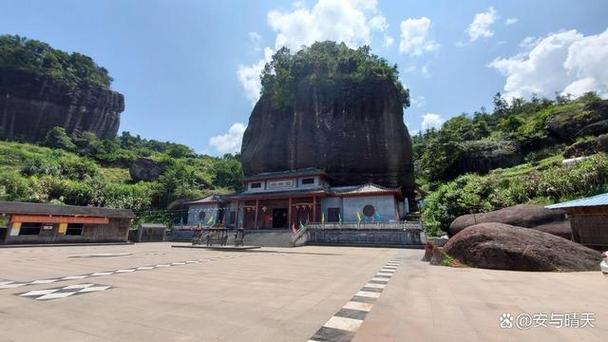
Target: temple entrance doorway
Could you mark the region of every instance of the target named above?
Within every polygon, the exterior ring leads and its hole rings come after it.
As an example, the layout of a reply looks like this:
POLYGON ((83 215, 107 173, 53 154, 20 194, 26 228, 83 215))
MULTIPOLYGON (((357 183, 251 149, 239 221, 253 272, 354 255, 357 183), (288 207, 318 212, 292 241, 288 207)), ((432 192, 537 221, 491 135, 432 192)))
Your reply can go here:
POLYGON ((288 209, 286 208, 276 208, 272 209, 272 228, 278 229, 281 228, 288 228, 288 209))

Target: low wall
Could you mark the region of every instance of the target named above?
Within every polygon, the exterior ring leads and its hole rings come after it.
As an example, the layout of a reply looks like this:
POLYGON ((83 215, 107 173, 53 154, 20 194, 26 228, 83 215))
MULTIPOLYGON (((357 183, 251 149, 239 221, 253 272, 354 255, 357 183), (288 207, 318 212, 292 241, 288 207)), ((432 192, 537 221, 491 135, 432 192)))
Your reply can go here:
POLYGON ((424 243, 424 237, 420 229, 385 229, 377 228, 371 229, 355 228, 329 229, 307 228, 307 244, 312 245, 334 245, 357 246, 397 247, 421 248, 424 243))

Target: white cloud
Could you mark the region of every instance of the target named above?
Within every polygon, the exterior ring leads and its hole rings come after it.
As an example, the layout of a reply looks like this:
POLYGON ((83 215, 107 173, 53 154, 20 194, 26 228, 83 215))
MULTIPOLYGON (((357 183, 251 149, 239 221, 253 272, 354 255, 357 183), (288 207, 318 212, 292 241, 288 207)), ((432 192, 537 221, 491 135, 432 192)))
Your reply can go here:
POLYGON ((415 107, 420 108, 425 106, 426 102, 426 98, 424 96, 418 95, 420 96, 413 97, 410 99, 411 103, 412 106, 415 107))
MULTIPOLYGON (((370 44, 372 34, 384 32, 388 27, 386 19, 378 9, 376 0, 320 0, 309 8, 304 2, 295 2, 292 11, 283 12, 276 10, 268 11, 267 18, 268 25, 276 33, 274 47, 266 47, 264 51, 265 57, 250 65, 239 65, 237 72, 239 80, 247 96, 253 104, 258 100, 261 88, 259 75, 265 65, 270 59, 273 51, 285 46, 294 51, 318 41, 331 40, 344 43, 353 48, 370 44)), ((385 39, 384 44, 389 47, 394 39, 390 37, 385 39)))
POLYGON ((376 15, 369 20, 369 25, 372 30, 383 31, 385 31, 389 26, 387 22, 385 17, 381 15, 376 15))
POLYGON ((316 41, 331 40, 345 43, 350 47, 357 47, 369 43, 372 31, 383 32, 388 26, 386 20, 378 10, 376 0, 320 0, 310 8, 303 6, 298 7, 290 12, 283 12, 275 10, 269 12, 267 18, 269 26, 277 33, 275 41, 275 49, 285 46, 293 50, 299 50, 302 46, 311 44, 316 41))
POLYGON ((411 56, 419 56, 426 52, 429 52, 438 49, 440 45, 436 41, 429 39, 429 31, 431 24, 431 20, 426 17, 422 17, 418 18, 410 18, 402 21, 400 25, 401 35, 400 34, 401 39, 399 49, 401 53, 410 55, 411 56))
POLYGON ((384 38, 384 47, 388 48, 392 46, 394 43, 394 39, 393 37, 389 35, 385 35, 384 38))
POLYGON ((605 66, 605 62, 608 58, 608 30, 596 35, 585 36, 575 30, 571 30, 562 32, 550 34, 542 39, 526 38, 522 44, 525 48, 524 52, 511 57, 498 57, 488 65, 500 72, 506 77, 504 88, 506 98, 519 97, 527 98, 534 94, 541 96, 551 97, 557 92, 578 96, 588 91, 595 90, 602 97, 608 96, 608 70, 605 66))
POLYGON ((520 20, 517 18, 513 17, 511 18, 507 18, 505 21, 505 25, 508 26, 512 25, 518 22, 520 20))
POLYGON ((468 26, 467 32, 471 41, 474 41, 480 38, 488 38, 493 36, 494 32, 491 27, 495 22, 499 18, 496 11, 492 6, 485 12, 477 13, 474 18, 472 23, 468 26))
POLYGON ((428 113, 424 115, 423 114, 423 118, 421 126, 421 130, 424 131, 431 130, 429 129, 433 128, 437 129, 441 127, 446 120, 441 116, 442 115, 432 113, 428 113))
POLYGON ((237 75, 242 87, 245 91, 245 94, 252 104, 252 107, 256 103, 260 96, 261 88, 260 75, 264 68, 265 64, 271 60, 273 51, 267 47, 264 52, 266 57, 253 64, 249 65, 238 65, 237 75))
POLYGON ((240 152, 242 141, 243 135, 245 131, 246 127, 243 123, 234 123, 226 134, 214 136, 209 139, 209 145, 213 146, 219 153, 236 153, 240 152))

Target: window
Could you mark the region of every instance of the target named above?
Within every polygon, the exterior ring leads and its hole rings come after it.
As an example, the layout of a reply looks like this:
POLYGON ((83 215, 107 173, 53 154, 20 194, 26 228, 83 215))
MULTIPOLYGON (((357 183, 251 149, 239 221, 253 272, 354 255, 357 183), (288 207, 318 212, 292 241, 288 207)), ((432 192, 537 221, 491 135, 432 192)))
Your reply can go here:
POLYGON ((258 189, 261 188, 261 183, 259 182, 255 182, 257 183, 252 183, 250 184, 250 188, 254 189, 258 189))
POLYGON ((375 212, 376 211, 374 206, 372 205, 366 205, 363 209, 363 213, 366 217, 370 217, 374 216, 375 212))
POLYGON ((340 218, 340 208, 328 208, 328 222, 339 222, 340 218))
POLYGON ((315 179, 313 178, 306 178, 302 179, 302 185, 309 184, 313 184, 315 183, 315 179))
POLYGON ((82 235, 83 227, 84 229, 84 224, 76 223, 70 223, 69 225, 68 223, 67 229, 65 235, 71 235, 78 236, 82 235))
POLYGON ((38 235, 40 232, 42 227, 42 223, 34 223, 24 222, 24 224, 23 222, 19 231, 19 235, 38 235))

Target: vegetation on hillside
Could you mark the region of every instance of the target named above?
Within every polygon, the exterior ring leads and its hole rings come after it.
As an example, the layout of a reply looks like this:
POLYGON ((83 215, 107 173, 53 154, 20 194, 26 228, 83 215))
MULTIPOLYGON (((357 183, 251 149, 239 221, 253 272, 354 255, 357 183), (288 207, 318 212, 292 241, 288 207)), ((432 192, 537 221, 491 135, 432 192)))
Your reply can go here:
POLYGON ((273 99, 275 103, 283 105, 292 103, 296 92, 296 88, 302 81, 317 82, 330 82, 342 80, 348 80, 352 82, 367 82, 371 80, 389 80, 393 82, 399 91, 404 108, 409 106, 409 90, 404 89, 398 78, 397 65, 390 66, 385 59, 371 53, 369 46, 364 46, 357 49, 351 49, 343 43, 338 43, 331 41, 315 42, 309 47, 305 47, 294 54, 286 47, 281 48, 272 56, 272 60, 266 64, 261 76, 262 90, 262 95, 273 99))
POLYGON ((453 117, 446 121, 440 129, 432 129, 421 133, 413 137, 414 157, 418 182, 428 190, 434 190, 441 184, 458 176, 456 165, 463 156, 476 156, 486 153, 503 153, 507 156, 517 152, 524 161, 536 161, 560 153, 564 147, 549 138, 545 125, 546 119, 557 113, 568 111, 581 111, 584 106, 599 99, 595 93, 589 93, 575 100, 569 97, 559 96, 554 100, 534 97, 530 100, 515 99, 509 103, 498 93, 494 99, 495 109, 490 113, 483 109, 471 115, 463 114, 453 117))
MULTIPOLYGON (((428 234, 438 235, 447 230, 451 222, 460 215, 491 211, 518 204, 532 203, 549 204, 597 194, 608 191, 608 156, 602 152, 572 165, 563 165, 563 152, 572 142, 552 136, 546 128, 548 118, 562 118, 565 112, 572 121, 589 114, 584 108, 601 100, 595 93, 589 93, 577 99, 559 96, 554 100, 534 97, 530 100, 514 99, 509 103, 498 94, 494 99, 495 109, 489 113, 482 109, 471 116, 464 114, 449 119, 438 129, 431 129, 413 137, 417 183, 431 193, 425 199, 422 213, 425 229, 428 234), (497 168, 486 173, 459 169, 465 161, 486 159, 501 154, 510 158, 511 167, 497 168)), ((584 135, 574 138, 579 141, 593 141, 596 137, 584 135)), ((564 126, 572 123, 564 122, 564 126)))
POLYGON ((70 53, 56 49, 45 43, 16 35, 0 35, 0 68, 13 69, 31 72, 35 74, 47 76, 63 83, 71 87, 86 85, 92 85, 109 89, 112 79, 106 69, 97 65, 90 57, 76 52, 70 53))
POLYGON ((184 213, 167 211, 167 207, 175 200, 200 198, 212 192, 219 193, 239 190, 241 173, 239 157, 228 154, 220 158, 196 154, 189 148, 183 145, 144 139, 126 132, 116 139, 99 139, 93 134, 87 132, 74 136, 68 136, 62 128, 58 127, 49 132, 43 146, 12 142, 0 142, 0 200, 62 203, 76 205, 90 205, 133 209, 141 220, 168 222, 180 217, 184 213), (134 160, 143 156, 166 166, 165 172, 156 180, 135 182, 131 178, 128 168, 134 160))
POLYGON ((601 153, 569 166, 562 165, 563 158, 559 156, 551 157, 535 163, 525 163, 512 168, 495 170, 484 176, 473 174, 467 174, 441 185, 425 199, 425 204, 422 213, 425 231, 431 235, 441 235, 455 218, 461 215, 495 210, 518 204, 549 204, 608 192, 608 155, 601 153))

